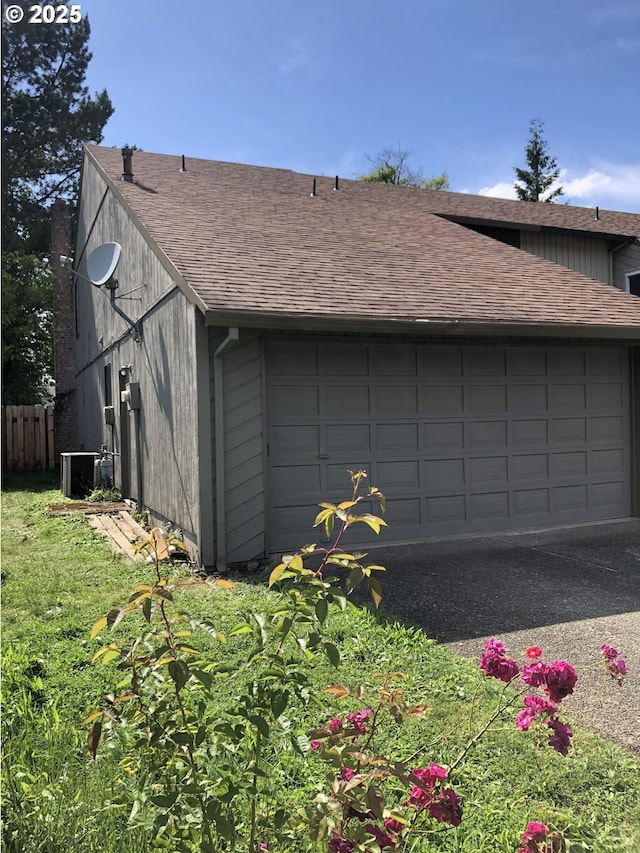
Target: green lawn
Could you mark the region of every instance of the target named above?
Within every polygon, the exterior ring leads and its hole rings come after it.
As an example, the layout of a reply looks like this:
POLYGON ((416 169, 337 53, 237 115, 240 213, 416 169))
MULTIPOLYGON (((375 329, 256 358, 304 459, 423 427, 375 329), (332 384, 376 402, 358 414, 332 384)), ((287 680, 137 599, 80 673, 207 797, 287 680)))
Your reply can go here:
MULTIPOLYGON (((86 754, 83 718, 116 683, 114 668, 91 663, 100 641, 88 639, 92 624, 112 607, 125 602, 134 584, 152 578, 152 569, 142 564, 134 567, 115 556, 82 517, 47 515, 47 505, 62 500, 51 478, 34 476, 6 479, 2 511, 2 628, 3 842, 5 851, 64 853, 130 853, 154 850, 145 831, 128 828, 128 807, 115 805, 129 783, 120 767, 117 743, 100 750, 95 762, 86 754)), ((506 853, 517 850, 519 836, 529 820, 540 820, 568 835, 570 851, 609 853, 640 850, 640 762, 632 755, 578 727, 567 759, 514 727, 513 715, 476 744, 452 781, 463 800, 464 816, 461 826, 417 839, 411 850, 456 853, 506 853)), ((342 660, 338 673, 325 663, 312 666, 313 689, 320 697, 326 687, 334 683, 363 684, 375 692, 385 673, 401 670, 404 695, 409 702, 426 704, 433 709, 425 718, 397 728, 391 719, 378 731, 376 747, 380 753, 390 751, 401 760, 416 755, 416 763, 451 764, 469 738, 482 727, 495 708, 501 685, 484 677, 474 664, 456 658, 418 631, 380 618, 366 608, 351 607, 333 617, 328 628, 342 660)), ((234 590, 207 589, 186 593, 188 607, 226 632, 247 612, 267 612, 278 598, 263 582, 238 581, 234 590)), ((273 751, 272 768, 282 806, 293 812, 325 787, 324 768, 313 753, 301 756, 278 742, 273 751)), ((231 636, 223 655, 234 674, 221 682, 217 698, 221 709, 233 702, 246 678, 247 639, 231 636)), ((324 714, 315 709, 300 709, 296 725, 308 731, 345 709, 328 705, 324 714)), ((313 850, 302 835, 294 847, 268 849, 313 850)), ((214 640, 205 643, 210 654, 221 654, 214 640)))

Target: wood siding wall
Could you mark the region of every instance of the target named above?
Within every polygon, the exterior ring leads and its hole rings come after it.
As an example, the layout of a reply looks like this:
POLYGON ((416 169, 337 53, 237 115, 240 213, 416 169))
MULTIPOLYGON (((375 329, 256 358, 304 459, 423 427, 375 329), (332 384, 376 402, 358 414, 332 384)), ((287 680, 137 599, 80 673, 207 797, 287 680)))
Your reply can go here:
MULTIPOLYGON (((224 421, 224 443, 226 505, 225 512, 227 559, 229 563, 247 561, 265 552, 265 502, 263 396, 262 346, 259 334, 250 330, 240 330, 240 340, 223 353, 224 421)), ((222 337, 219 330, 212 330, 212 354, 222 337)))
POLYGON ((613 284, 622 290, 626 290, 626 281, 625 274, 631 271, 636 271, 640 270, 640 241, 637 240, 632 243, 620 249, 613 254, 613 284))
MULTIPOLYGON (((153 520, 169 521, 182 529, 186 542, 199 547, 201 531, 199 467, 198 384, 204 380, 197 370, 197 337, 205 319, 180 290, 136 224, 91 164, 84 164, 76 257, 79 271, 86 274, 86 258, 93 248, 110 240, 122 244, 122 256, 116 272, 118 305, 133 321, 141 320, 142 340, 136 343, 127 323, 113 310, 108 293, 78 279, 75 290, 76 320, 76 366, 79 416, 79 438, 82 450, 97 450, 102 443, 117 451, 115 473, 117 487, 129 485, 127 497, 137 500, 149 511, 153 520), (139 416, 120 406, 121 382, 139 382, 141 399, 139 416), (105 367, 110 365, 111 397, 115 412, 115 425, 106 426, 103 411, 107 398, 105 367), (128 472, 122 465, 129 452, 128 472)), ((201 394, 209 401, 208 381, 201 394)))
POLYGON ((536 232, 524 230, 521 233, 520 249, 574 270, 599 281, 610 282, 610 261, 608 243, 603 240, 536 232))

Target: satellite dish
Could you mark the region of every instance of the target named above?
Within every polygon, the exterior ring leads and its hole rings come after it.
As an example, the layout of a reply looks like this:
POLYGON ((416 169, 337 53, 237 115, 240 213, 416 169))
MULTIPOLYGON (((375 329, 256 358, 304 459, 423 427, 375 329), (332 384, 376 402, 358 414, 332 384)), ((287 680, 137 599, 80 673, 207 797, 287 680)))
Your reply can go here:
POLYGON ((110 280, 114 273, 119 261, 122 249, 121 245, 116 242, 108 242, 99 246, 91 252, 87 259, 86 265, 88 277, 93 284, 97 286, 101 286, 110 280))

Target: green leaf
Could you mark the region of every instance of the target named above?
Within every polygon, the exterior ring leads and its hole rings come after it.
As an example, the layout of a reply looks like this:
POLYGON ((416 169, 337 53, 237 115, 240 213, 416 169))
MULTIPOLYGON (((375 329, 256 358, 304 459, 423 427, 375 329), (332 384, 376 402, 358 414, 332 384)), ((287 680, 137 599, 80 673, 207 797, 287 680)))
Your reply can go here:
POLYGON ((277 636, 282 639, 288 635, 293 625, 293 621, 290 617, 286 617, 278 622, 277 629, 277 636))
POLYGON ((191 673, 185 662, 180 660, 171 660, 168 665, 169 673, 175 684, 177 689, 181 690, 190 678, 191 673))
POLYGON ((95 760, 102 732, 102 725, 100 720, 96 720, 90 730, 87 737, 87 747, 93 759, 95 760))
POLYGON ((246 622, 241 622, 229 631, 229 636, 235 636, 248 633, 252 633, 253 630, 250 624, 246 622))
POLYGON ((107 624, 110 631, 114 630, 122 619, 124 615, 125 611, 121 608, 112 608, 107 615, 107 624))
POLYGON ((217 834, 228 841, 232 841, 234 837, 235 831, 233 824, 230 821, 224 814, 219 813, 215 815, 214 820, 217 834))
POLYGON ((316 601, 315 610, 316 616, 319 622, 322 624, 325 622, 328 614, 328 603, 326 598, 321 598, 316 601))
POLYGON ((189 732, 181 731, 175 731, 170 736, 173 741, 178 744, 187 745, 191 745, 193 742, 193 736, 189 732))
POLYGON ((263 736, 268 737, 270 733, 270 728, 268 722, 262 717, 258 715, 249 715, 249 720, 259 731, 263 736))
POLYGON ((142 603, 141 608, 142 613, 147 623, 151 623, 152 603, 151 598, 145 598, 142 603))
POLYGON ((326 517, 324 523, 324 532, 327 539, 330 539, 333 532, 333 525, 335 524, 336 516, 332 513, 326 517))
POLYGON ((287 707, 290 695, 288 691, 281 691, 283 692, 278 692, 272 695, 270 701, 271 709, 275 719, 279 718, 287 707))
POLYGON ((268 582, 268 586, 271 587, 280 580, 282 576, 287 570, 287 566, 285 563, 281 563, 275 567, 270 574, 268 582))
POLYGON ((385 799, 382 791, 377 785, 372 785, 367 789, 366 796, 366 802, 370 809, 378 820, 382 820, 385 807, 385 799))
POLYGON ((192 672, 193 676, 199 681, 200 681, 207 690, 210 690, 213 682, 213 679, 210 673, 199 669, 193 669, 192 672))
POLYGON ((87 725, 97 718, 103 716, 103 712, 102 709, 95 709, 90 712, 87 716, 82 722, 83 725, 87 725))
POLYGON ((331 643, 325 642, 324 645, 325 652, 331 664, 337 669, 340 665, 340 654, 336 646, 331 643))
POLYGON ((120 657, 121 655, 119 649, 108 648, 101 657, 102 657, 102 663, 107 663, 120 657))
POLYGON ((309 821, 309 833, 311 840, 317 844, 319 844, 326 838, 328 831, 328 820, 326 815, 321 812, 313 812, 309 821))
POLYGON ((158 794, 150 797, 150 800, 156 807, 168 809, 173 806, 178 796, 178 791, 172 791, 167 794, 158 794))
POLYGON ((107 625, 107 618, 106 616, 99 619, 93 626, 90 633, 90 639, 94 639, 107 625))
POLYGON ((361 582, 364 576, 363 569, 359 567, 349 572, 346 581, 346 586, 349 593, 353 591, 361 582))
POLYGON ((352 523, 358 522, 362 522, 366 524, 378 535, 382 526, 388 526, 385 520, 368 513, 354 517, 356 518, 351 519, 352 523))
POLYGON ((374 577, 369 577, 368 582, 369 590, 375 607, 378 608, 382 600, 382 586, 379 580, 374 577))

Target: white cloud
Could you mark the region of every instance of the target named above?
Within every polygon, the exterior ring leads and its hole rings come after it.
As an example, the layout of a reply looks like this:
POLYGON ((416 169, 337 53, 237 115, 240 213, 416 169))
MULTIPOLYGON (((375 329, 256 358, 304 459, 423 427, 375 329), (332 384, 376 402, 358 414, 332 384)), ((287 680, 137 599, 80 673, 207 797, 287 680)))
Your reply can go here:
MULTIPOLYGON (((640 211, 640 164, 616 164, 602 161, 582 174, 566 169, 561 170, 558 183, 564 190, 564 195, 559 199, 574 205, 590 207, 598 206, 607 209, 635 212, 640 211)), ((500 198, 513 199, 517 198, 512 182, 502 181, 490 186, 481 187, 477 192, 481 195, 500 198)))
POLYGON ((564 189, 566 197, 570 199, 572 203, 589 206, 597 205, 614 209, 640 210, 640 164, 619 164, 600 162, 585 174, 572 176, 569 170, 561 170, 560 183, 564 189))
POLYGON ((478 191, 478 195, 508 199, 516 199, 517 197, 513 184, 513 182, 509 183, 505 182, 500 182, 494 185, 480 188, 478 191))

